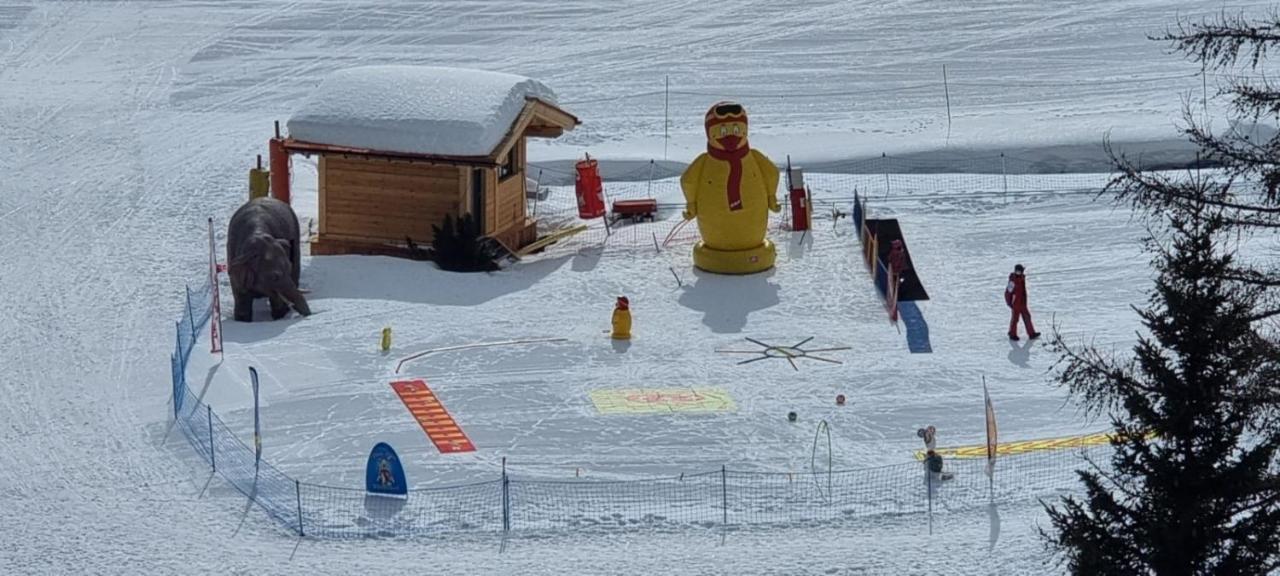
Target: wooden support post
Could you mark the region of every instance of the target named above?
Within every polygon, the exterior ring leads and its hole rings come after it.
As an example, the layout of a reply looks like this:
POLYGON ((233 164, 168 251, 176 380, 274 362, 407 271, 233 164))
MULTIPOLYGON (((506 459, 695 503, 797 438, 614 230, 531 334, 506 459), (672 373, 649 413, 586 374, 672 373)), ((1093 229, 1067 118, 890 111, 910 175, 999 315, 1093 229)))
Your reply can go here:
POLYGON ((290 163, 289 154, 284 145, 284 139, 281 137, 278 120, 275 124, 275 137, 269 141, 270 183, 270 192, 273 197, 285 203, 290 203, 290 163))

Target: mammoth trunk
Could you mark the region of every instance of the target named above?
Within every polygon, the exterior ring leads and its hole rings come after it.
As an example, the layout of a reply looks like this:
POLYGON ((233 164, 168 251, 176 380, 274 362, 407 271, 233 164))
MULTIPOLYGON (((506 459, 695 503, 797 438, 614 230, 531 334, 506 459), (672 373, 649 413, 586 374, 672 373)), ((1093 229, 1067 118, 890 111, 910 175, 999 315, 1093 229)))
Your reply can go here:
POLYGON ((280 291, 280 295, 300 314, 307 316, 311 315, 311 311, 307 303, 305 298, 298 288, 294 287, 290 287, 280 291))

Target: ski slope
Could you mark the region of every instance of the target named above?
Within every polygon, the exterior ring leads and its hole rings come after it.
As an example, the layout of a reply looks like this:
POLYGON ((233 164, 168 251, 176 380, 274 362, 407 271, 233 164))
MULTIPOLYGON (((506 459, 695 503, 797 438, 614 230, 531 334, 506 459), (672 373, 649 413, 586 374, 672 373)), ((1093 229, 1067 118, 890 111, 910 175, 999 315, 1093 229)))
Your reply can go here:
MULTIPOLYGON (((529 147, 535 161, 571 158, 586 150, 603 157, 686 159, 702 146, 698 132, 705 105, 722 97, 738 97, 752 110, 755 146, 808 163, 898 152, 1094 143, 1108 129, 1118 141, 1170 139, 1182 92, 1200 88, 1198 71, 1144 38, 1180 15, 1197 16, 1261 3, 1148 2, 939 4, 866 2, 744 3, 728 16, 694 2, 505 3, 465 2, 12 2, 0 7, 0 503, 0 574, 351 573, 404 565, 457 574, 668 573, 1038 573, 1047 561, 1034 532, 1044 518, 1036 503, 1000 510, 999 540, 988 548, 993 525, 984 511, 949 516, 929 540, 917 516, 875 519, 837 530, 802 526, 668 534, 593 534, 514 538, 504 550, 492 535, 428 541, 300 542, 273 524, 203 469, 170 423, 168 359, 183 283, 200 278, 206 217, 225 219, 244 197, 245 175, 277 120, 284 120, 328 71, 351 65, 408 63, 479 67, 535 77, 551 86, 585 125, 560 142, 529 147), (940 76, 946 63, 953 117, 949 140, 940 76), (661 93, 670 75, 669 107, 661 93)), ((1002 205, 961 198, 875 205, 899 216, 936 299, 924 309, 935 338, 932 357, 910 356, 880 315, 847 236, 823 233, 770 277, 755 279, 740 306, 717 296, 720 279, 694 277, 682 252, 605 251, 570 245, 477 287, 408 262, 359 261, 389 294, 337 274, 340 261, 309 260, 304 275, 322 307, 313 324, 295 321, 244 327, 234 344, 276 373, 298 367, 291 392, 269 385, 270 458, 299 475, 349 475, 361 426, 381 426, 394 404, 372 404, 383 366, 354 347, 330 357, 301 343, 373 348, 381 324, 395 325, 397 342, 430 344, 491 336, 480 332, 568 332, 575 342, 558 349, 520 350, 476 368, 457 357, 424 373, 452 387, 451 375, 476 369, 478 387, 494 390, 514 382, 539 393, 507 424, 494 409, 517 395, 475 400, 482 445, 519 454, 529 473, 627 475, 721 460, 786 469, 798 459, 784 411, 832 419, 842 437, 833 447, 844 463, 906 460, 916 422, 936 422, 948 443, 978 439, 976 378, 987 373, 1005 434, 1014 438, 1089 428, 1047 383, 1048 353, 1010 349, 1003 337, 1002 277, 1016 260, 1030 267, 1032 309, 1043 324, 1055 312, 1068 333, 1125 348, 1136 324, 1126 305, 1139 301, 1148 275, 1136 242, 1141 226, 1082 195, 1046 195, 1002 205), (624 426, 628 442, 582 441, 576 453, 516 430, 547 411, 547 438, 605 429, 581 404, 552 407, 551 393, 572 399, 588 385, 573 378, 616 378, 709 379, 733 392, 741 409, 719 443, 637 423, 624 426), (707 351, 746 335, 791 339, 793 335, 862 346, 838 367, 735 366, 707 351), (623 354, 596 349, 610 298, 621 291, 634 297, 638 340, 623 354), (306 396, 370 403, 371 412, 335 411, 331 436, 316 438, 317 418, 291 412, 306 396), (447 283, 469 291, 456 301, 438 301, 415 284, 447 283), (555 364, 540 375, 499 374, 502 367, 555 364), (695 347, 651 336, 662 320, 695 347), (667 265, 685 270, 688 291, 672 290, 667 265), (830 400, 838 389, 853 400, 840 414, 830 400), (389 318, 385 302, 404 304, 406 319, 389 318), (267 335, 294 348, 267 353, 267 335), (727 435, 755 434, 760 448, 727 435), (596 361, 582 367, 563 366, 584 356, 596 361)), ((236 364, 209 391, 245 422, 236 364)), ((485 452, 441 469, 447 478, 492 470, 485 452)), ((388 427, 403 447, 423 440, 420 430, 388 427)), ((415 482, 430 483, 437 468, 410 470, 415 482)), ((713 427, 681 424, 690 435, 713 427)))

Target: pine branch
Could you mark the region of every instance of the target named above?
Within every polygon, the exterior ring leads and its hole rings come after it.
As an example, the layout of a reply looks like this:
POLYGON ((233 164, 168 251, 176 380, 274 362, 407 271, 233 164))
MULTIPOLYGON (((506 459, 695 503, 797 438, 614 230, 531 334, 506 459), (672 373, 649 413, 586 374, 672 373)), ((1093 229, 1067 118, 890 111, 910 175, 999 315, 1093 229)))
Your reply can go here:
POLYGON ((1250 322, 1255 322, 1278 316, 1280 316, 1280 308, 1270 308, 1257 313, 1245 316, 1244 318, 1250 322))
POLYGON ((1106 480, 1113 488, 1117 489, 1129 498, 1135 501, 1141 499, 1141 495, 1131 489, 1127 483, 1123 483, 1112 475, 1107 473, 1093 458, 1086 454, 1083 458, 1097 476, 1099 476, 1106 480))
MULTIPOLYGON (((1252 228, 1272 229, 1280 228, 1280 206, 1246 203, 1230 200, 1235 197, 1231 192, 1232 182, 1216 184, 1199 177, 1187 183, 1175 183, 1164 175, 1147 172, 1133 165, 1126 157, 1112 157, 1121 173, 1110 181, 1099 195, 1112 194, 1118 202, 1127 202, 1151 215, 1169 212, 1183 212, 1193 210, 1198 203, 1224 209, 1231 212, 1217 216, 1225 224, 1247 229, 1252 228)), ((1274 194, 1268 194, 1266 202, 1270 202, 1280 197, 1274 194)), ((1276 172, 1277 183, 1280 183, 1280 172, 1276 172)))
POLYGON ((1269 83, 1264 80, 1261 86, 1242 81, 1234 82, 1231 90, 1233 107, 1242 114, 1251 116, 1256 119, 1265 116, 1273 117, 1280 114, 1280 94, 1269 83))
POLYGON ((1066 365, 1058 379, 1073 394, 1080 395, 1087 413, 1099 415, 1120 407, 1127 397, 1139 393, 1153 394, 1156 390, 1132 377, 1132 361, 1125 365, 1117 365, 1114 358, 1107 358, 1093 346, 1085 346, 1078 350, 1067 344, 1055 325, 1051 346, 1060 356, 1058 363, 1066 365))
POLYGON ((1204 158, 1220 165, 1232 180, 1244 177, 1256 178, 1263 193, 1262 200, 1267 203, 1276 202, 1277 185, 1280 181, 1280 175, 1276 175, 1280 165, 1276 159, 1280 157, 1280 132, 1263 144, 1255 143, 1233 126, 1225 136, 1216 136, 1208 129, 1197 124, 1189 112, 1185 112, 1187 125, 1182 132, 1202 150, 1204 158))
POLYGON ((1231 66, 1243 57, 1252 68, 1257 68, 1269 47, 1280 44, 1280 18, 1274 12, 1266 23, 1254 23, 1246 20, 1242 14, 1228 16, 1224 13, 1215 21, 1206 19, 1199 22, 1179 21, 1175 31, 1168 31, 1164 35, 1149 37, 1154 40, 1169 42, 1174 50, 1182 53, 1191 60, 1219 67, 1231 66))

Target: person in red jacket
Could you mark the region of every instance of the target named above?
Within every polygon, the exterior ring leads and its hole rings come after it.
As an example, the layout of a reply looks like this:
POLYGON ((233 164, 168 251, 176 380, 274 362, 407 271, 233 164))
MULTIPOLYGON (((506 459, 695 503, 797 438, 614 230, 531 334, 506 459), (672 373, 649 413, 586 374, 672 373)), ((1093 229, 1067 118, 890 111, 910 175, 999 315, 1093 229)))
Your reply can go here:
POLYGON ((892 240, 890 251, 888 257, 889 268, 893 275, 901 280, 903 274, 906 270, 906 256, 905 247, 901 239, 892 240))
POLYGON ((1010 340, 1019 340, 1017 325, 1020 316, 1030 339, 1038 338, 1041 334, 1035 330, 1027 303, 1027 294, 1025 282, 1024 267, 1018 263, 1010 275, 1005 294, 1006 303, 1011 310, 1012 314, 1008 334, 1010 340))

